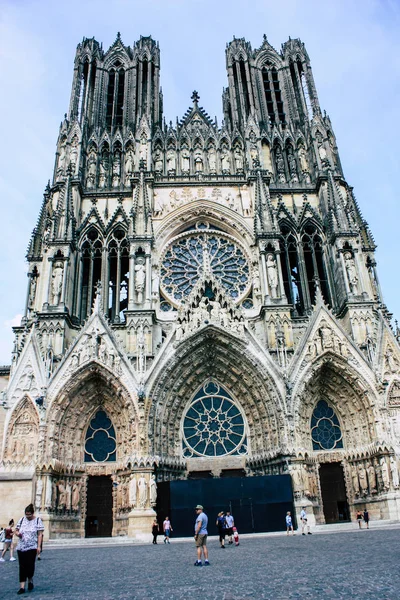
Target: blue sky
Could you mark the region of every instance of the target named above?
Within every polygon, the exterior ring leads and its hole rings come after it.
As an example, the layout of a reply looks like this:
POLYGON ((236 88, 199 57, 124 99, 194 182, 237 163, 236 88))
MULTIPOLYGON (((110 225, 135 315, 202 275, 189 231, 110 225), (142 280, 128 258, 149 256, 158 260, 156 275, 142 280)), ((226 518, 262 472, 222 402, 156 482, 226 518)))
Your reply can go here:
POLYGON ((222 118, 221 91, 227 84, 225 65, 225 45, 234 37, 245 37, 255 48, 261 46, 263 33, 277 50, 290 37, 301 37, 309 53, 321 106, 331 117, 346 178, 354 190, 364 216, 369 223, 377 244, 378 271, 386 305, 400 319, 400 306, 397 258, 400 234, 400 211, 396 188, 399 175, 400 0, 278 0, 240 0, 70 0, 62 3, 51 0, 0 0, 0 132, 0 191, 1 213, 0 258, 0 364, 9 364, 12 345, 11 325, 18 323, 25 304, 27 273, 25 254, 31 232, 36 222, 45 185, 52 174, 58 127, 69 105, 75 49, 83 37, 94 37, 108 49, 119 30, 125 44, 131 45, 142 35, 150 35, 161 44, 161 83, 164 95, 164 114, 168 122, 182 116, 189 105, 192 91, 197 88, 201 98, 200 103, 211 116, 222 118))

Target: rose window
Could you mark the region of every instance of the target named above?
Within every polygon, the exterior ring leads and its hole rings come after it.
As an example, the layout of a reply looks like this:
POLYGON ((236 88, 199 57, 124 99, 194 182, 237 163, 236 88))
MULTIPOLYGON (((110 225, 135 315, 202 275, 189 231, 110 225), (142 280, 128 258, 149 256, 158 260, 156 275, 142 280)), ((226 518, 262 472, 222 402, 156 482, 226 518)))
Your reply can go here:
POLYGON ((328 404, 325 400, 320 400, 314 410, 311 421, 311 431, 313 446, 313 450, 331 450, 339 448, 343 448, 343 443, 342 434, 339 421, 333 409, 328 404))
POLYGON ((251 283, 249 262, 244 249, 230 236, 214 230, 200 230, 187 232, 171 243, 164 253, 161 263, 160 282, 163 293, 166 298, 176 304, 181 303, 189 295, 200 278, 205 274, 211 272, 226 291, 233 301, 238 301, 246 296, 251 283))
POLYGON ((116 444, 115 431, 111 421, 105 412, 99 409, 91 421, 86 434, 85 447, 85 462, 116 462, 116 444))
POLYGON ((210 457, 247 454, 247 445, 246 430, 243 415, 228 393, 216 383, 208 381, 196 395, 190 405, 183 419, 183 453, 185 457, 205 456, 210 457))

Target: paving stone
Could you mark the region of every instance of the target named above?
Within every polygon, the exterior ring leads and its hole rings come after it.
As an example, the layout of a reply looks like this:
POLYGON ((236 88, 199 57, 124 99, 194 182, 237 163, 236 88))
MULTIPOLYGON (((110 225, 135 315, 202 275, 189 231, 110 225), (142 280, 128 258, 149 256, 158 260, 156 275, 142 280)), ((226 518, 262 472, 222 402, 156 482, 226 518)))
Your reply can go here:
MULTIPOLYGON (((387 529, 307 536, 287 536, 263 538, 245 538, 239 547, 229 546, 222 552, 216 540, 211 540, 209 547, 211 567, 194 568, 195 552, 194 543, 172 541, 168 547, 163 544, 156 545, 45 549, 42 561, 36 563, 35 588, 31 598, 53 600, 77 599, 84 600, 199 600, 257 600, 262 599, 285 600, 350 600, 397 600, 400 596, 399 562, 400 558, 400 531, 387 529)), ((0 599, 16 595, 18 588, 18 562, 0 564, 0 599)))

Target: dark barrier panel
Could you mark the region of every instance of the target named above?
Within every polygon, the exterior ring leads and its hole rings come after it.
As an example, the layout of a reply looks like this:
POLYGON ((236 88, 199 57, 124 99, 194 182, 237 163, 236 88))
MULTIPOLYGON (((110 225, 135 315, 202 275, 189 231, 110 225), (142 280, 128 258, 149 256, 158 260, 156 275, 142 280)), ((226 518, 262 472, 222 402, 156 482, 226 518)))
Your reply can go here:
POLYGON ((160 523, 169 514, 173 529, 173 534, 180 537, 190 536, 194 533, 195 512, 194 508, 197 504, 201 504, 209 518, 209 534, 214 536, 217 532, 215 523, 218 512, 230 510, 234 517, 239 533, 263 532, 285 530, 285 517, 287 511, 291 511, 294 518, 292 484, 290 475, 222 478, 165 482, 158 483, 158 494, 157 511, 160 523))

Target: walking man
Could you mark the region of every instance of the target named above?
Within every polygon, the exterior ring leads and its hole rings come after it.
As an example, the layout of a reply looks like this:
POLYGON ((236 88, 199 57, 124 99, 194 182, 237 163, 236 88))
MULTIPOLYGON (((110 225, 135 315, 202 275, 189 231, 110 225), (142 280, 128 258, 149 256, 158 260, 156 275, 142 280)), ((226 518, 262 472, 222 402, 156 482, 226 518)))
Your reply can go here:
POLYGON ((229 538, 229 544, 233 544, 233 535, 234 519, 229 510, 228 512, 227 510, 225 518, 226 524, 226 534, 229 538))
POLYGON ((300 515, 300 517, 302 525, 302 535, 306 535, 305 531, 306 527, 308 529, 307 533, 311 536, 310 527, 308 524, 308 520, 307 517, 306 508, 304 507, 303 506, 300 515))
POLYGON ((207 532, 208 519, 207 515, 203 511, 203 505, 197 505, 195 509, 197 517, 195 523, 195 542, 197 550, 197 559, 193 566, 202 567, 202 554, 204 554, 204 566, 209 566, 210 564, 208 558, 207 540, 208 530, 207 532))
POLYGON ((163 523, 164 541, 164 543, 166 543, 170 544, 170 534, 172 530, 173 532, 172 528, 171 523, 168 516, 167 515, 163 523))

